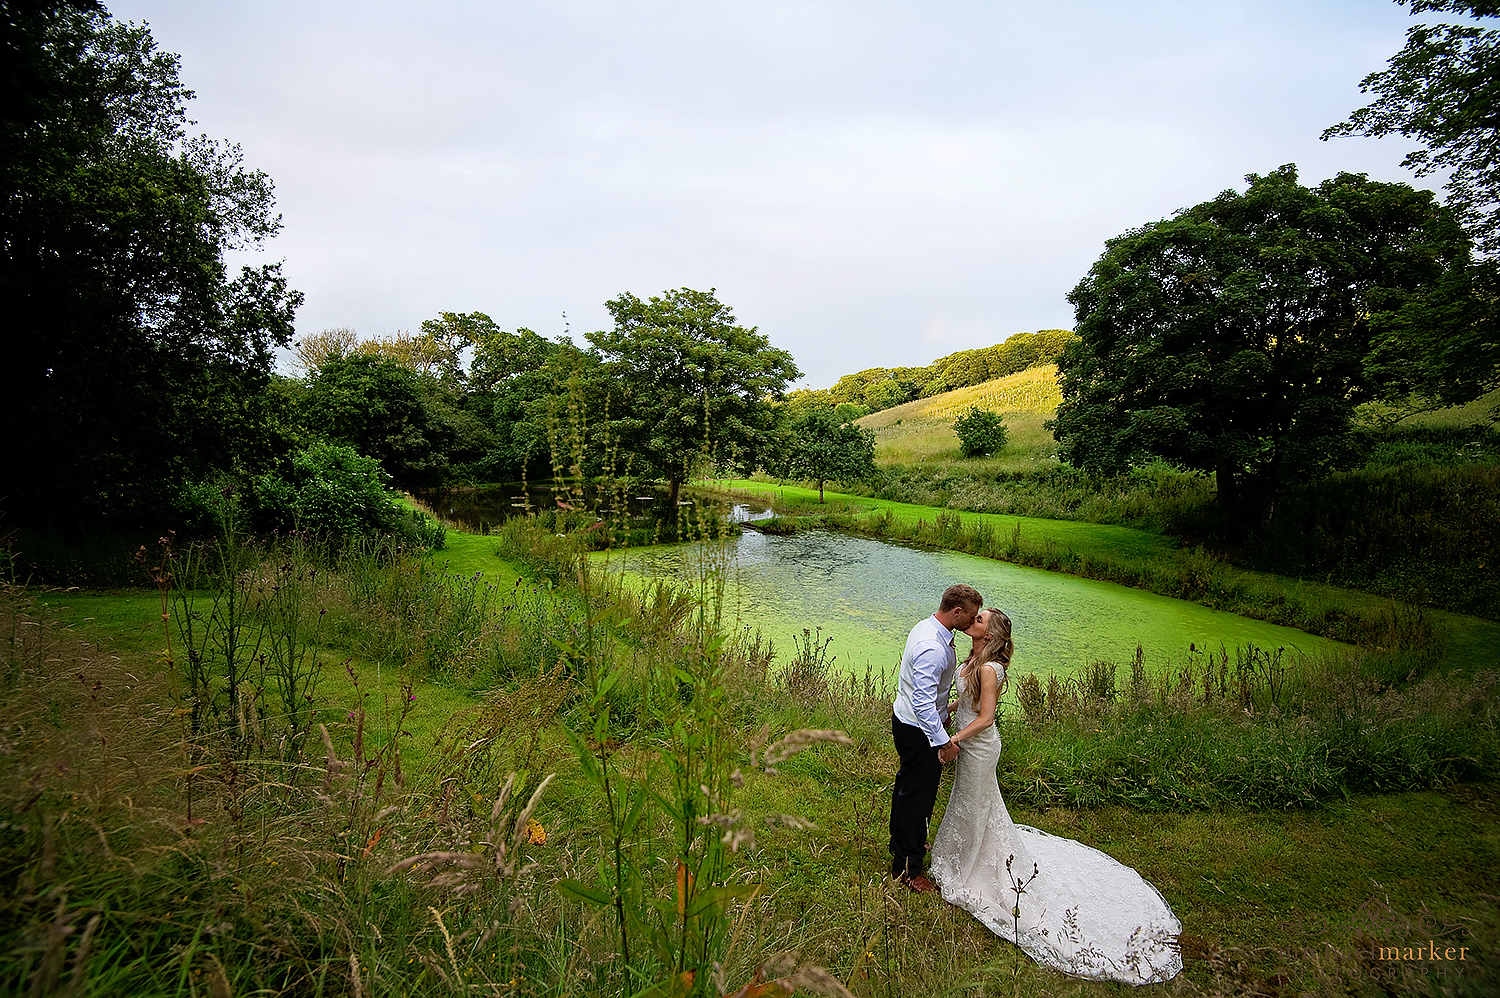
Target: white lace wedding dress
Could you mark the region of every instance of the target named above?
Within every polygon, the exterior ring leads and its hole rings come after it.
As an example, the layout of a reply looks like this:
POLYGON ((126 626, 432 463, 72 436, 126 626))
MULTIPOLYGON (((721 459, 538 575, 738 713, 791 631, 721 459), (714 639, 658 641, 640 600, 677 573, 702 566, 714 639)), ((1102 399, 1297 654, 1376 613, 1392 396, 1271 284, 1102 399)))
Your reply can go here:
MULTIPOLYGON (((964 740, 948 805, 932 847, 929 873, 945 900, 970 912, 994 933, 1015 943, 1036 962, 1082 978, 1142 984, 1168 981, 1183 969, 1177 939, 1182 926, 1158 891, 1134 870, 1081 843, 1013 823, 999 791, 996 774, 1001 748, 999 732, 994 727, 964 740), (1017 905, 1016 883, 1024 888, 1017 905)), ((960 701, 955 714, 960 729, 976 717, 960 682, 960 701)))

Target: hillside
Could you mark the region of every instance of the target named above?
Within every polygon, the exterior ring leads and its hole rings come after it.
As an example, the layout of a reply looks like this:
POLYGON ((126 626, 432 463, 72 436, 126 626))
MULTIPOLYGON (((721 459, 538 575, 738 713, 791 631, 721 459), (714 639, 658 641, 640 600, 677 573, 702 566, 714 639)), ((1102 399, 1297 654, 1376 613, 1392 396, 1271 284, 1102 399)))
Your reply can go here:
POLYGON ((952 427, 954 419, 972 404, 1001 413, 1010 432, 1010 445, 1003 456, 984 460, 1027 467, 1056 462, 1056 444, 1042 424, 1052 416, 1060 400, 1056 366, 1048 364, 876 412, 857 420, 858 424, 876 431, 876 462, 883 465, 919 463, 959 459, 957 436, 952 427))
MULTIPOLYGON (((1056 462, 1056 444, 1043 424, 1051 418, 1061 400, 1056 365, 1048 364, 876 412, 857 420, 858 425, 875 430, 877 463, 884 465, 959 459, 957 439, 951 424, 969 406, 976 405, 1002 414, 1010 431, 1010 445, 1003 456, 981 460, 1016 468, 1056 462)), ((1409 416, 1398 421, 1399 426, 1430 429, 1477 426, 1494 423, 1500 408, 1500 389, 1462 406, 1409 416)), ((1364 408, 1365 419, 1374 425, 1390 419, 1389 411, 1372 404, 1364 408)))

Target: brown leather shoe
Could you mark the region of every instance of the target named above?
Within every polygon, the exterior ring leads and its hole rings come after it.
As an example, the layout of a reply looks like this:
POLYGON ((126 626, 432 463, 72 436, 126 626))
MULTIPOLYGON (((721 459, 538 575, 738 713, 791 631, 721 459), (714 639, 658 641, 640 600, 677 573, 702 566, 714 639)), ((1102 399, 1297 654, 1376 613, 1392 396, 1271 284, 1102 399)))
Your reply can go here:
POLYGON ((913 892, 918 894, 933 893, 939 890, 927 876, 919 874, 911 877, 901 878, 903 883, 913 892))

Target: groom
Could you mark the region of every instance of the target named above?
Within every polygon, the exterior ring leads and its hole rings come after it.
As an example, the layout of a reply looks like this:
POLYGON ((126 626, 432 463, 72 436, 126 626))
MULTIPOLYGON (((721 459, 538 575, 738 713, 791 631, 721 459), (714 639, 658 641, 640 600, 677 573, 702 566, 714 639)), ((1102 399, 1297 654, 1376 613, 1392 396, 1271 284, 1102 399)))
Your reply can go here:
POLYGON ((910 632, 900 666, 897 694, 893 705, 892 734, 901 764, 893 788, 889 827, 893 876, 918 893, 937 890, 922 872, 927 851, 926 838, 944 764, 954 760, 960 750, 944 730, 948 719, 948 695, 953 685, 956 662, 953 633, 971 626, 983 604, 978 590, 959 583, 944 591, 938 612, 917 624, 910 632))

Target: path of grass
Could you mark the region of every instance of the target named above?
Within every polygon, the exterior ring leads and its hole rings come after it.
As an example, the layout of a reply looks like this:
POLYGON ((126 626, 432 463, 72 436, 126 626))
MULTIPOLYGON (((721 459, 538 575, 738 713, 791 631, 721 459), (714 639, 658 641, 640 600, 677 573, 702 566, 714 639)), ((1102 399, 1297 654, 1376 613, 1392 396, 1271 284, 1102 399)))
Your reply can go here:
POLYGON ((501 559, 496 552, 497 546, 494 538, 448 529, 444 548, 429 555, 433 564, 441 570, 463 575, 482 574, 490 581, 498 586, 510 587, 527 574, 524 570, 510 562, 501 559))

